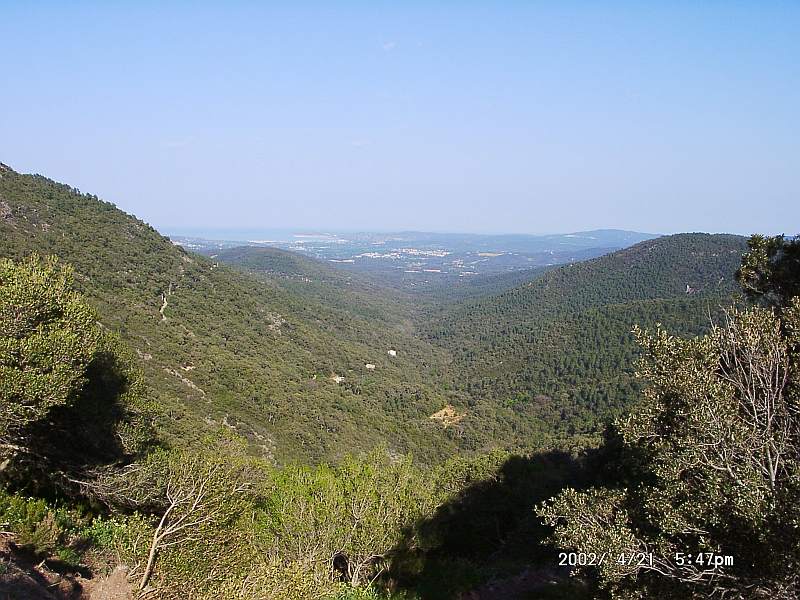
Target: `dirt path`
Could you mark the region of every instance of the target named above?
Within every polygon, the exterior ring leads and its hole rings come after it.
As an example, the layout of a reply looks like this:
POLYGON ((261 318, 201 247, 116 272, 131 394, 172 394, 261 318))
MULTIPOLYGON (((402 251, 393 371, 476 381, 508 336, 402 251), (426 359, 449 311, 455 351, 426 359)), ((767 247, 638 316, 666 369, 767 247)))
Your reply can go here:
POLYGON ((56 560, 41 560, 14 545, 14 536, 2 534, 0 538, 0 596, 1 600, 132 600, 131 587, 127 580, 127 568, 119 567, 107 577, 89 578, 91 574, 83 568, 79 573, 56 560))
POLYGON ((162 305, 159 311, 161 315, 161 321, 163 322, 167 320, 165 313, 165 311, 168 305, 168 299, 173 293, 173 284, 170 282, 167 292, 162 292, 162 305))

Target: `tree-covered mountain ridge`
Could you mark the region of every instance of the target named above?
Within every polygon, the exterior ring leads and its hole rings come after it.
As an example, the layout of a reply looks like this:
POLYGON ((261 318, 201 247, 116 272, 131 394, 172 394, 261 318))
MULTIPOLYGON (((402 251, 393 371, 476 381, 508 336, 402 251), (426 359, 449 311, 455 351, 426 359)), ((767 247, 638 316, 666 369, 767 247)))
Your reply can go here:
POLYGON ((746 239, 736 235, 693 233, 659 237, 589 261, 553 268, 535 279, 507 291, 457 304, 435 316, 427 325, 430 339, 453 355, 452 372, 462 374, 456 385, 478 413, 488 404, 506 404, 513 410, 528 414, 528 421, 543 419, 553 427, 573 431, 591 431, 600 428, 604 419, 621 414, 638 393, 633 374, 638 351, 632 332, 633 326, 652 327, 660 322, 679 335, 696 335, 706 331, 721 306, 729 304, 738 290, 734 276, 746 247, 746 239))
POLYGON ((474 285, 479 296, 456 302, 446 292, 436 301, 424 301, 315 259, 269 248, 231 248, 212 258, 188 253, 144 222, 95 197, 37 175, 22 175, 6 167, 0 174, 0 256, 19 259, 33 253, 56 256, 75 267, 78 287, 97 309, 105 326, 118 333, 136 352, 158 404, 164 408, 159 430, 178 445, 200 439, 205 432, 228 428, 247 437, 255 450, 279 462, 332 460, 385 443, 392 453, 412 452, 423 462, 437 462, 449 454, 482 451, 496 447, 527 448, 551 444, 552 438, 597 431, 603 419, 622 412, 638 393, 632 378, 637 351, 630 332, 633 326, 663 323, 686 335, 704 331, 711 312, 734 292, 733 275, 744 247, 744 238, 729 235, 683 234, 650 240, 597 259, 529 274, 513 274, 474 285), (450 406, 447 421, 429 418, 450 406))
POLYGON ((473 314, 482 308, 492 306, 491 314, 513 313, 516 323, 531 317, 540 317, 542 311, 553 312, 585 310, 589 308, 630 301, 678 297, 721 288, 732 290, 737 287, 733 275, 746 248, 746 237, 728 234, 682 233, 648 240, 601 257, 552 269, 541 277, 504 292, 469 303, 453 313, 451 318, 456 319, 467 313, 473 314))
MULTIPOLYGON (((736 289, 734 274, 745 246, 744 238, 735 235, 679 234, 646 241, 599 258, 561 267, 478 278, 468 299, 460 301, 449 289, 419 298, 415 305, 425 307, 414 315, 419 329, 446 352, 452 361, 448 370, 451 406, 444 421, 457 434, 461 450, 488 450, 497 444, 521 449, 551 438, 599 431, 604 421, 623 412, 639 394, 633 373, 638 351, 630 330, 636 325, 652 326, 661 321, 685 336, 706 331, 712 314, 731 299, 736 289)), ((264 275, 276 275, 302 281, 325 265, 307 257, 264 248, 237 248, 220 252, 218 258, 264 275)))
MULTIPOLYGON (((164 411, 159 428, 172 440, 181 444, 200 439, 205 431, 228 427, 249 438, 254 448, 277 461, 334 459, 384 442, 393 453, 413 452, 423 460, 433 460, 455 451, 457 444, 427 417, 446 405, 440 387, 432 383, 440 380, 441 351, 410 334, 408 323, 374 302, 370 307, 341 298, 332 304, 299 292, 277 277, 255 277, 211 259, 187 253, 144 222, 95 197, 37 175, 23 175, 5 167, 0 176, 0 256, 20 259, 32 253, 56 256, 75 267, 78 289, 90 300, 107 328, 118 332, 140 357, 146 378, 164 411)), ((327 295, 336 296, 342 279, 328 283, 327 295)))

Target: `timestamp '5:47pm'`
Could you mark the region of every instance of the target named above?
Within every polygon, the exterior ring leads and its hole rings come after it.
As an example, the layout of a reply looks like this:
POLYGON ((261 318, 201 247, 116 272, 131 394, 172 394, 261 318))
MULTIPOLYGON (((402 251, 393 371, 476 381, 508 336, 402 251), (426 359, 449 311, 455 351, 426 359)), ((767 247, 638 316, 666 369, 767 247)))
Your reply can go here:
POLYGON ((724 555, 711 552, 677 552, 673 555, 676 566, 695 566, 716 568, 724 566, 733 566, 735 558, 731 555, 724 555))

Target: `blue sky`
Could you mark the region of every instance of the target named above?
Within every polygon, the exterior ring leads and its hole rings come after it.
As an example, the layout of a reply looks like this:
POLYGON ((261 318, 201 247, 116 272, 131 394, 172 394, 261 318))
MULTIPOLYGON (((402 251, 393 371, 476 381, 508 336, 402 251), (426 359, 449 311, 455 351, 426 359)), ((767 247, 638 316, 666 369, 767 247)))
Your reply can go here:
POLYGON ((380 2, 162 3, 0 2, 0 52, 3 58, 0 91, 0 160, 23 172, 38 172, 101 196, 160 228, 303 228, 547 233, 611 227, 657 232, 708 231, 797 233, 800 228, 800 2, 380 2))

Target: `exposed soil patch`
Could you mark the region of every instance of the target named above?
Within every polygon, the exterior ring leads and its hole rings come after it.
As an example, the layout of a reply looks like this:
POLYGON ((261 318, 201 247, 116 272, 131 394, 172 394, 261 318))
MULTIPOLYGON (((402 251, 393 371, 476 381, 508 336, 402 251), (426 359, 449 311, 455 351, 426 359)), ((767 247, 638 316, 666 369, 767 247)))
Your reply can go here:
POLYGON ((133 595, 131 586, 127 579, 128 571, 127 567, 117 567, 108 577, 100 579, 93 580, 87 584, 89 594, 86 596, 87 600, 133 600, 133 595))
POLYGON ((464 414, 459 414, 452 405, 448 404, 444 408, 430 416, 429 418, 440 422, 446 427, 456 425, 464 418, 464 414))
POLYGON ((91 578, 89 571, 74 569, 55 559, 39 560, 30 553, 15 545, 12 535, 0 534, 0 599, 5 600, 133 600, 131 587, 127 580, 127 569, 119 566, 109 577, 91 578))
POLYGON ((6 202, 0 199, 0 220, 6 220, 12 222, 14 221, 13 216, 13 212, 11 206, 6 202))

